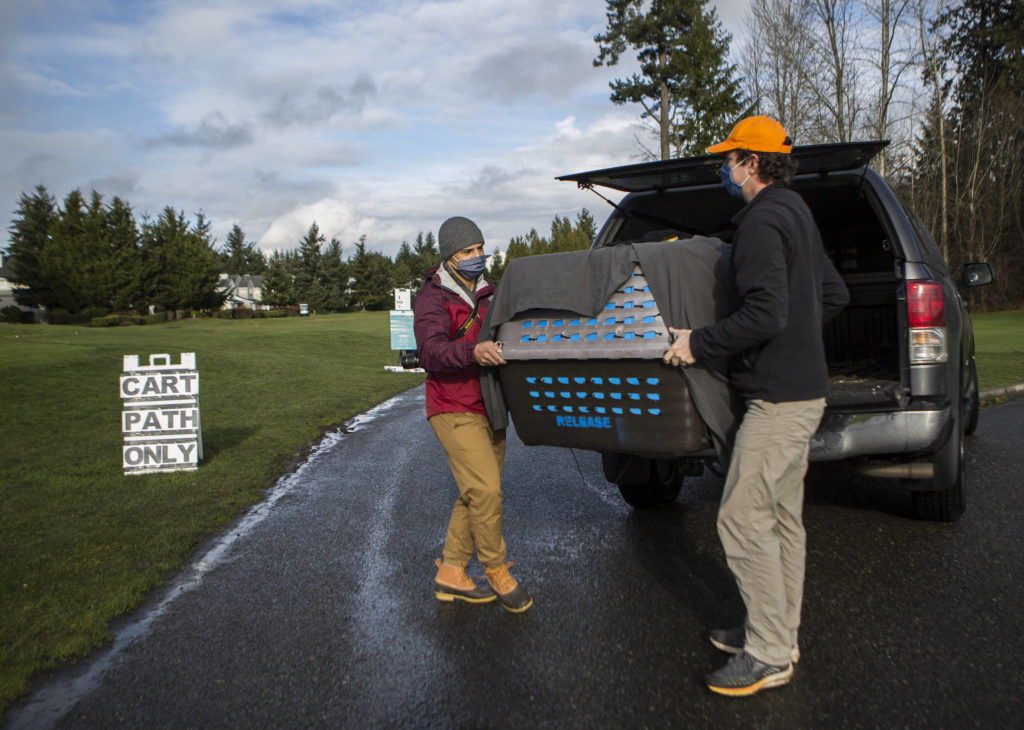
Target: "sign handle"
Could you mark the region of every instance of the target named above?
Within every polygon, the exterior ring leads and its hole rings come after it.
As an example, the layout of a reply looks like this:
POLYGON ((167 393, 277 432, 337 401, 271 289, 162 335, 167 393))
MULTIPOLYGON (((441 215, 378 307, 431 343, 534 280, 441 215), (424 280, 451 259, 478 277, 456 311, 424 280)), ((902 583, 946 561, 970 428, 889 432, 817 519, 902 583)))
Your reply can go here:
POLYGON ((170 354, 152 354, 149 359, 151 368, 152 367, 157 365, 157 360, 163 358, 163 366, 170 366, 171 362, 170 354))

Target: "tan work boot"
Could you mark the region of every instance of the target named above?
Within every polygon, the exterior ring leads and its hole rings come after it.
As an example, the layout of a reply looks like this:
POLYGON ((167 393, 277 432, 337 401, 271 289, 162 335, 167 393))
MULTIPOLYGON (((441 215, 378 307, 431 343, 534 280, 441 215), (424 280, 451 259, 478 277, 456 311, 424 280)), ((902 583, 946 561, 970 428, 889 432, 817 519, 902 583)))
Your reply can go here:
POLYGON ((485 603, 494 601, 497 597, 489 587, 478 585, 467 575, 463 567, 446 564, 441 559, 437 559, 435 563, 439 569, 435 578, 435 595, 438 600, 451 602, 457 599, 471 603, 485 603))
POLYGON ((524 612, 532 605, 533 601, 529 595, 509 573, 507 568, 514 564, 509 563, 492 569, 485 567, 485 573, 488 581, 500 599, 505 609, 514 613, 524 612))

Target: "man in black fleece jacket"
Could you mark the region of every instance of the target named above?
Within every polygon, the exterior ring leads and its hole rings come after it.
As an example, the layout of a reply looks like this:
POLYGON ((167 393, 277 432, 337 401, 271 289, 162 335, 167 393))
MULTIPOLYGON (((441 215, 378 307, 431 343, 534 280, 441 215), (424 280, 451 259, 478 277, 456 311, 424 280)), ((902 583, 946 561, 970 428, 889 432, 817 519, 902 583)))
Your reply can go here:
POLYGON ((849 302, 848 290, 826 254, 812 214, 800 195, 786 187, 795 169, 790 138, 777 121, 763 116, 741 119, 724 142, 708 148, 708 153, 724 155, 721 179, 727 190, 748 203, 733 219, 738 226, 731 246, 734 273, 741 304, 731 315, 710 326, 694 330, 673 330, 676 339, 664 359, 677 367, 716 357, 730 356, 729 380, 747 406, 735 440, 718 517, 718 532, 747 610, 745 626, 711 630, 709 639, 717 648, 734 655, 724 667, 706 676, 709 689, 723 695, 740 696, 787 684, 799 657, 798 641, 807 539, 802 522, 803 491, 810 441, 820 422, 828 389, 828 378, 821 327, 849 302))

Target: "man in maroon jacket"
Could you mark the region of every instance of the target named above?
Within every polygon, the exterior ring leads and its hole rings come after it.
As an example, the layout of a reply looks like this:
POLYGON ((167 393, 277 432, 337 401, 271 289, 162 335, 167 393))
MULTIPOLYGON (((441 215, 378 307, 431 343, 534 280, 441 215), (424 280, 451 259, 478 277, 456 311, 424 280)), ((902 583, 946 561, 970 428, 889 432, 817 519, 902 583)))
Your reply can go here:
POLYGON ((502 503, 501 474, 505 451, 505 431, 493 431, 485 410, 479 382, 479 366, 497 366, 505 363, 497 344, 490 340, 478 342, 482 321, 495 289, 482 277, 486 262, 484 239, 477 225, 463 216, 447 219, 437 232, 442 264, 427 272, 427 280, 414 301, 414 328, 420 364, 427 372, 426 405, 428 420, 445 452, 459 491, 450 519, 442 559, 436 560, 435 596, 442 601, 462 600, 472 603, 485 603, 499 598, 507 610, 519 613, 531 607, 532 599, 509 573, 502 529, 502 503), (491 587, 477 585, 464 571, 475 550, 491 587))

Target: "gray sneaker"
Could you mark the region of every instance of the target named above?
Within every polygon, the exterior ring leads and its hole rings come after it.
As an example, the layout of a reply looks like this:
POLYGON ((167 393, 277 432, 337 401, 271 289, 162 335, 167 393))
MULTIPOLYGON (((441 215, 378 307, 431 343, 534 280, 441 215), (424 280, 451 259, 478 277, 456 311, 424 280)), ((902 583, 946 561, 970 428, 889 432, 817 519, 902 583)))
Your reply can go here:
POLYGON ((731 657, 724 667, 706 675, 706 683, 710 690, 716 693, 728 696, 750 696, 764 689, 782 686, 789 682, 793 674, 793 665, 777 666, 766 664, 744 651, 731 657))
MULTIPOLYGON (((744 627, 737 627, 728 629, 713 629, 709 631, 709 641, 719 650, 729 654, 738 654, 743 651, 745 643, 745 631, 744 627)), ((799 662, 800 658, 800 651, 798 646, 794 645, 791 649, 790 660, 794 664, 799 662)))

